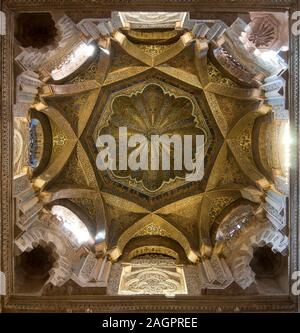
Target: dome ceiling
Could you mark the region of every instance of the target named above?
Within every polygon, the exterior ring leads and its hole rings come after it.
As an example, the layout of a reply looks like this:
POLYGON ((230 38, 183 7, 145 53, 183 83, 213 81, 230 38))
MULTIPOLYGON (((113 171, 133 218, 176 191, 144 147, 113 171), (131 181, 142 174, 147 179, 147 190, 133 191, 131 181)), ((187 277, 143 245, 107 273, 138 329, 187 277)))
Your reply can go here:
MULTIPOLYGON (((56 170, 56 176, 46 182, 46 189, 71 187, 92 189, 101 197, 104 202, 108 227, 108 238, 111 242, 111 247, 118 244, 122 231, 134 224, 138 224, 141 218, 129 211, 130 219, 124 215, 124 211, 131 201, 141 206, 144 211, 142 219, 153 216, 155 225, 161 225, 160 219, 169 223, 182 232, 186 249, 196 251, 200 246, 205 252, 210 245, 210 227, 223 209, 242 197, 241 189, 253 185, 267 187, 268 182, 255 164, 253 157, 252 134, 256 118, 265 114, 262 92, 255 88, 246 88, 230 79, 216 67, 213 55, 197 51, 197 43, 193 48, 190 44, 191 35, 187 32, 167 47, 155 43, 155 32, 151 32, 153 47, 157 50, 160 56, 147 53, 137 41, 131 42, 122 35, 126 42, 120 43, 118 39, 122 33, 118 32, 108 49, 112 59, 103 69, 103 51, 97 52, 89 63, 71 78, 67 78, 59 84, 54 83, 42 87, 41 98, 48 106, 43 112, 51 118, 53 133, 53 149, 51 168, 56 170), (204 177, 198 181, 188 182, 184 177, 186 170, 151 170, 99 170, 96 165, 97 153, 96 142, 99 135, 110 134, 115 138, 119 148, 119 127, 127 127, 127 139, 134 134, 143 134, 149 141, 149 136, 166 134, 193 135, 199 134, 204 136, 205 144, 204 177), (113 202, 117 201, 119 197, 126 200, 116 211, 105 199, 107 191, 114 197, 113 202), (192 213, 196 215, 187 222, 180 218, 192 213), (103 71, 107 72, 105 77, 99 76, 103 71), (180 215, 176 211, 176 206, 180 206, 180 215), (64 138, 64 141, 57 141, 58 137, 64 138), (196 204, 190 206, 194 199, 196 204)), ((35 181, 39 181, 49 174, 47 168, 35 181)), ((94 198, 90 198, 90 205, 95 206, 94 198)), ((81 202, 81 207, 86 210, 85 203, 81 202)), ((142 37, 148 36, 146 31, 142 37)), ((157 31, 157 39, 161 35, 157 31)), ((118 154, 116 160, 118 166, 118 154)))
MULTIPOLYGON (((201 110, 195 98, 189 93, 156 79, 154 74, 141 83, 135 84, 118 92, 111 94, 103 111, 95 111, 101 115, 93 136, 96 144, 96 138, 100 135, 109 134, 117 139, 117 146, 119 149, 119 127, 127 127, 128 140, 132 135, 141 134, 145 136, 147 140, 141 148, 141 154, 145 152, 148 156, 148 161, 151 161, 150 147, 152 135, 179 135, 183 142, 184 135, 203 135, 205 139, 205 148, 206 152, 211 151, 210 147, 213 141, 212 135, 201 110)), ((154 196, 171 190, 177 187, 185 184, 185 175, 188 171, 184 169, 180 170, 174 170, 174 164, 173 169, 164 171, 161 165, 157 171, 153 170, 139 170, 135 171, 129 170, 122 171, 117 167, 118 170, 111 172, 110 177, 115 181, 135 189, 140 192, 149 196, 154 196)), ((167 144, 162 144, 158 153, 161 154, 163 150, 167 155, 170 161, 174 161, 174 147, 169 154, 167 144)), ((192 155, 195 159, 195 144, 192 155)))
MULTIPOLYGON (((255 274, 250 266, 252 249, 269 244, 274 252, 285 253, 288 240, 285 234, 288 169, 284 163, 282 137, 286 130, 287 117, 282 92, 285 82, 279 75, 287 66, 277 53, 271 61, 262 54, 269 45, 281 45, 279 41, 267 40, 261 52, 263 34, 273 39, 280 30, 270 30, 258 16, 253 24, 259 31, 244 41, 248 25, 237 18, 230 27, 220 20, 207 21, 190 19, 188 13, 134 13, 113 13, 110 20, 85 18, 75 23, 67 15, 52 14, 56 32, 55 44, 31 51, 26 47, 16 58, 16 63, 27 69, 16 80, 17 106, 28 116, 15 118, 15 196, 18 203, 16 246, 19 255, 37 246, 53 247, 56 262, 49 272, 49 278, 39 291, 42 295, 64 294, 66 289, 84 296, 86 287, 98 294, 118 295, 151 294, 190 294, 189 279, 198 279, 199 290, 226 290, 234 284, 242 289, 254 288, 255 274), (166 171, 160 162, 156 170, 121 168, 122 159, 134 151, 133 145, 125 155, 124 142, 128 143, 134 134, 145 138, 137 148, 150 162, 153 152, 149 150, 153 136, 178 136, 183 143, 186 136, 194 137, 190 160, 195 161, 200 147, 194 138, 200 135, 203 139, 204 176, 192 181, 186 176, 191 170, 186 166, 181 170, 172 163, 179 147, 174 143, 169 151, 166 142, 161 142, 157 149, 159 156, 164 154, 171 159, 171 167, 166 171), (110 136, 116 142, 115 169, 100 170, 97 163, 102 146, 97 143, 102 136, 110 136), (118 272, 120 290, 109 291, 110 270, 118 272), (36 124, 29 147, 25 146, 27 124, 36 124), (33 158, 38 167, 27 165, 25 153, 33 158), (88 243, 77 236, 83 229, 88 243), (156 257, 167 256, 156 266, 156 257), (54 285, 53 291, 46 283, 54 285)), ((265 253, 259 250, 253 267, 263 275, 258 266, 265 253)), ((23 288, 18 281, 17 291, 22 293, 23 288)), ((179 156, 184 160, 184 152, 179 156)))

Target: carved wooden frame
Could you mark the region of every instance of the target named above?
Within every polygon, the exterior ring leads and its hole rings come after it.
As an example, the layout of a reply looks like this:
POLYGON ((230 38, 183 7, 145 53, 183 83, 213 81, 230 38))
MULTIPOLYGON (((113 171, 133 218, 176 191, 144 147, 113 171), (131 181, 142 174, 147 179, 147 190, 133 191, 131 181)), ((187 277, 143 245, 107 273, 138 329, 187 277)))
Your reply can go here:
MULTIPOLYGON (((94 16, 95 12, 106 13, 112 10, 167 10, 211 13, 220 12, 233 13, 259 10, 268 11, 288 10, 290 14, 300 8, 299 0, 180 0, 166 0, 162 2, 158 0, 129 0, 125 1, 111 0, 96 1, 91 0, 5 0, 1 4, 1 9, 6 14, 7 32, 5 36, 1 36, 1 78, 2 90, 0 119, 1 119, 0 141, 1 181, 1 191, 0 232, 1 236, 0 249, 0 270, 5 272, 7 280, 7 295, 1 297, 0 312, 63 312, 67 311, 82 312, 86 311, 101 312, 230 312, 246 311, 273 312, 295 312, 300 311, 300 302, 298 297, 291 294, 286 296, 237 296, 233 297, 225 296, 205 296, 197 297, 179 296, 173 299, 169 299, 155 296, 151 297, 101 296, 80 296, 48 297, 18 296, 14 295, 12 282, 14 219, 13 209, 12 170, 13 118, 12 107, 14 98, 13 55, 13 17, 15 13, 29 11, 62 10, 75 11, 80 9, 90 13, 94 16)), ((289 217, 290 249, 289 280, 292 285, 291 275, 293 271, 300 270, 300 261, 299 244, 300 240, 299 223, 299 148, 297 150, 299 139, 299 37, 290 35, 290 72, 294 74, 290 76, 288 84, 289 105, 293 143, 291 154, 291 177, 289 217)), ((290 20, 290 26, 294 23, 290 20)))

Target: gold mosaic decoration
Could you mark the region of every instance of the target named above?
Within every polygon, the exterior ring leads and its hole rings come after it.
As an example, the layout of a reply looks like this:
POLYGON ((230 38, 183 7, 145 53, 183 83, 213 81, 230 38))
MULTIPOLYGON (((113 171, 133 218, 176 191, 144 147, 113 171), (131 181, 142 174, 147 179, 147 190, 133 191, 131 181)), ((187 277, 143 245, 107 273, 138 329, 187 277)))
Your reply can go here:
MULTIPOLYGON (((261 115, 257 111, 260 102, 253 97, 253 91, 235 84, 221 69, 216 68, 202 45, 199 52, 199 43, 188 33, 183 32, 180 39, 170 40, 168 45, 146 42, 131 34, 136 43, 132 42, 119 30, 110 40, 110 51, 106 62, 97 57, 73 78, 53 86, 47 85, 48 96, 44 100, 48 108, 43 111, 51 120, 53 135, 53 155, 49 165, 39 178, 55 192, 57 186, 70 188, 91 189, 99 193, 105 212, 105 222, 109 249, 115 249, 112 256, 117 258, 131 238, 149 235, 157 235, 175 240, 181 245, 190 261, 195 262, 204 247, 209 249, 209 234, 211 225, 224 208, 241 197, 241 189, 253 184, 262 177, 253 161, 251 135, 255 119, 261 115), (139 130, 146 134, 172 131, 187 134, 205 134, 207 142, 206 146, 205 175, 200 182, 185 182, 181 174, 161 173, 114 174, 97 170, 95 166, 96 153, 95 139, 100 132, 114 133, 119 125, 139 130), (163 126, 158 125, 160 116, 163 121, 163 126), (143 108, 147 112, 142 115, 143 108)), ((95 214, 88 199, 76 199, 91 215, 95 214)), ((161 32, 152 31, 151 38, 159 40, 161 32)))
POLYGON ((164 237, 168 237, 168 233, 164 229, 159 226, 152 223, 148 225, 143 229, 137 232, 134 236, 134 237, 149 236, 156 235, 164 237))
MULTIPOLYGON (((130 135, 141 134, 147 138, 147 145, 143 146, 149 156, 149 161, 151 160, 150 149, 151 135, 161 135, 165 134, 170 136, 178 134, 182 139, 186 134, 202 135, 207 142, 208 128, 199 107, 195 106, 194 101, 187 96, 178 94, 183 92, 174 88, 171 92, 166 85, 161 86, 156 83, 147 83, 137 88, 134 92, 129 91, 118 94, 114 96, 109 107, 110 111, 109 118, 105 122, 106 126, 100 128, 98 135, 109 134, 115 137, 117 144, 119 148, 119 128, 125 126, 128 131, 128 140, 130 135)), ((165 171, 160 168, 158 171, 144 170, 131 171, 130 169, 122 171, 117 170, 112 172, 113 176, 120 179, 128 179, 133 186, 141 184, 145 193, 154 193, 163 188, 163 186, 179 179, 183 180, 188 170, 175 170, 165 171)), ((173 161, 174 157, 174 149, 170 149, 170 160, 173 161)), ((160 149, 160 155, 164 148, 161 144, 160 149)), ((194 145, 193 154, 194 158, 196 147, 194 145)))

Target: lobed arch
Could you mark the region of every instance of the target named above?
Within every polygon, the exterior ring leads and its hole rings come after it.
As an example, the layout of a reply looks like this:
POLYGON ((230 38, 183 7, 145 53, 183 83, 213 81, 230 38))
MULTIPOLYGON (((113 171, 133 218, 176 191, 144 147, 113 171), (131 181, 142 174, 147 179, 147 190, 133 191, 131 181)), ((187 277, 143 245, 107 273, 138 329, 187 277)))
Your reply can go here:
POLYGON ((151 213, 146 216, 131 226, 126 230, 123 233, 119 238, 117 244, 110 251, 110 255, 113 260, 117 260, 121 256, 126 245, 130 240, 134 238, 137 233, 145 228, 147 225, 152 224, 161 228, 164 232, 164 236, 172 239, 179 243, 184 250, 188 259, 195 264, 198 260, 198 256, 194 250, 192 249, 188 240, 180 231, 168 222, 155 214, 151 213))

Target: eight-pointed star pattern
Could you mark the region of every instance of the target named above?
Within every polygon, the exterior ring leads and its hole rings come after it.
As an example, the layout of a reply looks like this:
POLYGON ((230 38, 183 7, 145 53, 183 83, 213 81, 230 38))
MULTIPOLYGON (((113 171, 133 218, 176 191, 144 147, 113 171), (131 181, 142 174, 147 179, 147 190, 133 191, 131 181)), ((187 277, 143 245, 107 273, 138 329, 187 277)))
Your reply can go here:
MULTIPOLYGON (((42 87, 40 96, 47 107, 42 111, 50 118, 53 135, 52 157, 49 166, 34 182, 46 191, 55 193, 62 192, 61 197, 72 198, 75 191, 64 192, 63 189, 74 189, 96 205, 93 217, 97 224, 105 224, 108 231, 108 247, 119 256, 127 242, 148 225, 155 225, 165 230, 165 235, 176 240, 183 248, 191 261, 196 261, 198 250, 202 255, 210 245, 210 228, 223 209, 241 198, 241 190, 253 184, 261 188, 267 186, 265 179, 256 166, 252 154, 252 133, 256 118, 264 114, 263 97, 259 89, 242 87, 224 75, 213 63, 208 54, 209 42, 205 40, 193 39, 188 32, 176 42, 155 56, 132 42, 118 31, 111 39, 108 52, 99 49, 88 65, 73 77, 59 84, 52 84, 42 87), (105 125, 108 132, 113 131, 112 126, 123 124, 128 124, 133 112, 130 108, 141 111, 145 106, 134 92, 139 84, 142 90, 150 86, 157 93, 152 103, 148 98, 146 107, 157 103, 156 97, 168 96, 168 103, 176 103, 176 99, 170 100, 170 90, 174 95, 193 102, 187 109, 178 107, 164 115, 167 124, 173 116, 176 118, 175 129, 182 133, 195 133, 196 126, 192 113, 188 110, 192 104, 199 109, 199 120, 207 136, 209 143, 206 148, 205 167, 205 176, 200 182, 192 182, 178 181, 169 175, 166 182, 153 186, 154 190, 159 189, 157 193, 147 193, 143 188, 151 187, 151 181, 145 180, 148 185, 142 186, 130 177, 120 179, 96 168, 95 158, 97 154, 95 143, 95 135, 105 125), (184 120, 187 117, 187 131, 182 131, 180 120, 184 120), (129 108, 126 113, 122 108, 126 103, 129 108), (128 96, 135 97, 133 105, 128 96), (117 100, 123 94, 123 100, 117 100)), ((139 115, 134 118, 135 123, 130 123, 146 135, 155 128, 155 121, 142 127, 136 122, 150 119, 148 114, 143 118, 139 115)), ((155 118, 163 106, 151 108, 155 118)), ((143 179, 145 175, 137 175, 143 179)))

